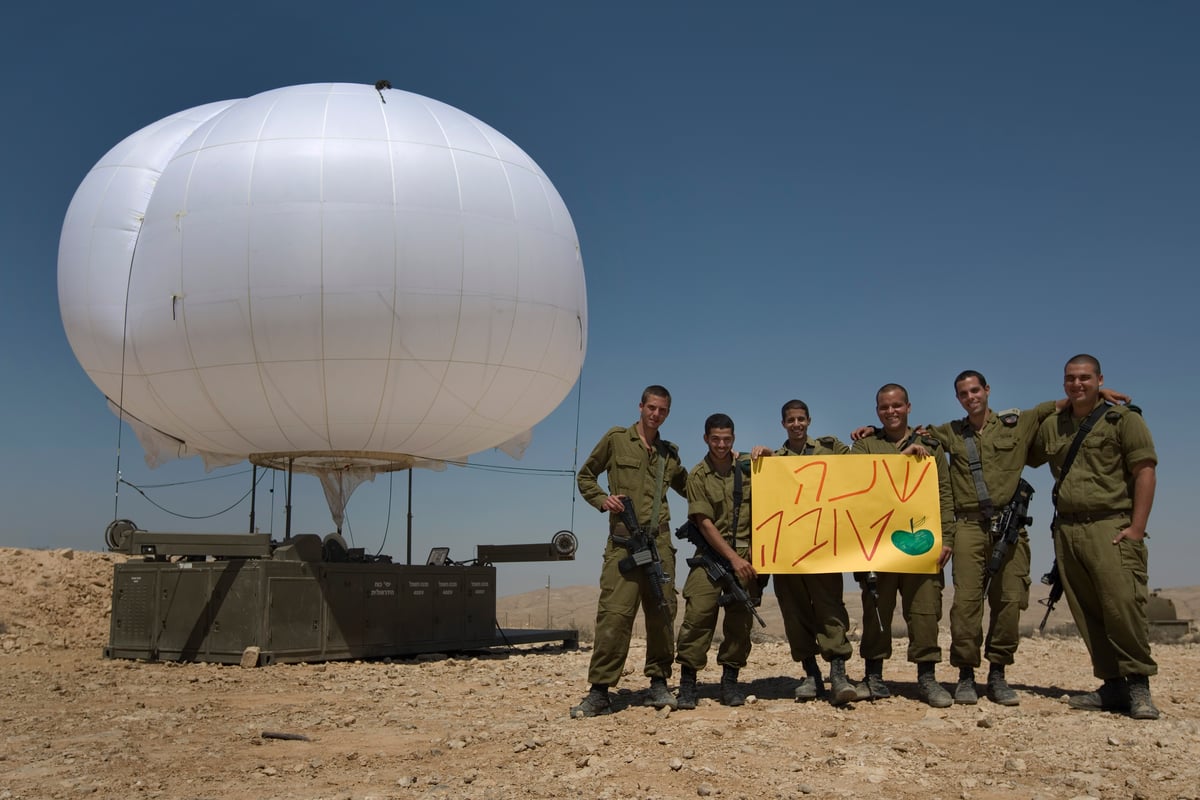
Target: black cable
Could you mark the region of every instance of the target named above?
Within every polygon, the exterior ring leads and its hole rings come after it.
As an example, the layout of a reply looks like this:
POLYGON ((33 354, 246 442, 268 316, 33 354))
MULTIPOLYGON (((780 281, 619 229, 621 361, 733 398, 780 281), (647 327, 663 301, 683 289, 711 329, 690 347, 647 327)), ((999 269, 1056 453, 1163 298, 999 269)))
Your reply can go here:
MULTIPOLYGON (((150 498, 142 488, 120 477, 119 482, 129 486, 140 494, 150 503, 157 508, 167 513, 180 518, 196 520, 203 519, 209 519, 218 516, 235 508, 250 496, 252 489, 247 491, 239 499, 229 506, 221 510, 211 514, 201 515, 193 515, 183 514, 169 509, 150 498)), ((258 479, 256 483, 262 481, 266 474, 265 472, 258 479)))

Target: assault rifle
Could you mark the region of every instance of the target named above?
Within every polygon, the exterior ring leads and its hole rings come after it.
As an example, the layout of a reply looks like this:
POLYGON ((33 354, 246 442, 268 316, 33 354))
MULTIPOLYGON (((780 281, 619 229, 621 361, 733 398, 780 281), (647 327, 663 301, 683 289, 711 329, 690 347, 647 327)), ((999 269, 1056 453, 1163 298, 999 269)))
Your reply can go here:
POLYGON ((663 570, 656 543, 656 532, 648 531, 639 524, 632 506, 632 500, 627 496, 619 496, 624 508, 619 515, 630 535, 626 538, 611 536, 614 543, 627 549, 628 555, 617 564, 622 575, 628 576, 636 570, 643 570, 651 591, 660 609, 665 610, 669 608, 662 586, 670 582, 663 570))
POLYGON ((1051 570, 1041 577, 1040 582, 1045 585, 1050 586, 1050 591, 1047 598, 1038 602, 1048 607, 1039 626, 1039 633, 1043 633, 1050 615, 1063 594, 1063 585, 1056 559, 1052 565, 1051 570))
POLYGON ((860 585, 861 588, 865 591, 873 598, 874 602, 875 613, 880 630, 883 632, 884 628, 878 605, 879 599, 877 574, 874 570, 865 572, 854 572, 853 577, 860 585))
POLYGON ((986 572, 983 589, 983 596, 987 597, 991 581, 999 573, 1010 550, 1018 541, 1020 529, 1024 526, 1031 524, 1033 520, 1028 514, 1029 502, 1035 488, 1021 478, 1014 496, 1001 510, 1000 514, 992 520, 991 532, 996 538, 989 561, 986 566, 986 572))
POLYGON ((720 590, 718 598, 718 606, 724 607, 735 601, 741 603, 754 617, 762 627, 766 627, 766 623, 758 613, 755 601, 742 585, 733 571, 731 562, 716 551, 707 540, 698 526, 689 520, 676 530, 676 537, 691 542, 697 548, 695 557, 687 558, 686 562, 689 568, 702 567, 711 583, 720 590))

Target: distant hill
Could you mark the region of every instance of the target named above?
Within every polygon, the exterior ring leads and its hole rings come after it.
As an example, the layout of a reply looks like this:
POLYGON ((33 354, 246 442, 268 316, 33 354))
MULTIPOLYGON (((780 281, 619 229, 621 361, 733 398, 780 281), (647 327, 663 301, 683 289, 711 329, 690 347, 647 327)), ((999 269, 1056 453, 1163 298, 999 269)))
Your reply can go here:
MULTIPOLYGON (((582 585, 533 591, 499 598, 497 604, 497 620, 502 627, 525 628, 575 628, 587 639, 593 629, 599 593, 598 586, 582 585)), ((1178 619, 1197 619, 1200 615, 1200 586, 1157 589, 1160 597, 1168 599, 1174 603, 1178 619)), ((1021 628, 1023 635, 1033 635, 1047 610, 1039 601, 1046 599, 1049 589, 1035 580, 1031 590, 1030 606, 1021 615, 1021 628)), ((783 639, 784 633, 781 614, 774 594, 769 588, 758 611, 768 625, 759 631, 760 635, 783 639)), ((1047 624, 1046 633, 1075 633, 1070 611, 1064 598, 1058 603, 1047 624)), ((857 634, 862 611, 860 593, 847 588, 844 597, 851 623, 852 639, 857 634)), ((953 597, 953 586, 945 591, 942 627, 949 628, 949 610, 953 597)), ((903 623, 898 608, 893 626, 896 634, 904 635, 903 623)), ((645 634, 640 613, 635 624, 635 635, 645 634)), ((681 614, 683 600, 679 598, 681 614)))

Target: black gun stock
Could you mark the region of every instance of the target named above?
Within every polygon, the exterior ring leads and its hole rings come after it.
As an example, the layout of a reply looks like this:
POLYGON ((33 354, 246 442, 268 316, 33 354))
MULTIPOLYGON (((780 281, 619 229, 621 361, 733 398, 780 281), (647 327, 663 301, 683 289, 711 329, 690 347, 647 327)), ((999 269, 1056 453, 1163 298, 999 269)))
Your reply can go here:
POLYGON ((860 585, 861 589, 865 591, 871 596, 874 601, 874 608, 880 630, 884 630, 882 620, 878 606, 879 599, 878 586, 878 577, 876 571, 869 571, 867 572, 854 572, 853 577, 860 585))
POLYGON ((1019 539, 1019 531, 1024 526, 1032 524, 1032 519, 1028 514, 1029 503, 1035 488, 1021 478, 1014 496, 1003 508, 998 516, 993 519, 991 529, 993 535, 997 537, 987 564, 982 597, 987 597, 991 581, 999 573, 1008 554, 1019 539))
POLYGON ((635 570, 642 570, 646 577, 651 591, 660 609, 670 610, 662 587, 669 582, 664 572, 653 532, 648 531, 640 525, 633 510, 631 498, 625 496, 619 496, 624 508, 619 515, 629 533, 628 538, 612 536, 614 543, 627 549, 629 555, 617 564, 622 575, 628 575, 635 570))
POLYGON ((1063 587, 1057 561, 1056 559, 1052 565, 1051 570, 1042 576, 1040 582, 1051 587, 1048 597, 1040 602, 1048 608, 1039 626, 1039 634, 1043 634, 1050 615, 1063 595, 1063 587))
POLYGON ((733 571, 731 562, 716 552, 698 527, 689 520, 676 531, 676 537, 690 542, 697 547, 696 555, 685 560, 689 568, 702 567, 711 583, 720 590, 718 598, 718 605, 723 607, 735 601, 741 603, 754 617, 762 628, 767 625, 758 612, 756 602, 741 584, 733 571))

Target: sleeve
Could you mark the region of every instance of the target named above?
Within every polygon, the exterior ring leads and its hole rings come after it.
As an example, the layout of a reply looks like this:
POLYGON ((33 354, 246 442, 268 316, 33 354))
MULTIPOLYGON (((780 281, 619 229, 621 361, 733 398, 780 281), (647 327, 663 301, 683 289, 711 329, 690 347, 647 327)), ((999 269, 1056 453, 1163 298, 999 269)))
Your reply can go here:
POLYGON ((1020 412, 1023 420, 1027 416, 1035 420, 1035 425, 1039 425, 1051 416, 1056 412, 1056 401, 1046 401, 1039 404, 1032 409, 1020 412))
POLYGON ((828 437, 833 440, 829 446, 835 455, 839 455, 846 454, 851 452, 851 448, 836 437, 828 437))
POLYGON ((942 446, 948 450, 953 437, 953 432, 952 423, 947 422, 943 424, 927 426, 926 430, 928 434, 939 442, 942 446))
POLYGON ((936 452, 938 484, 943 546, 953 548, 956 531, 953 497, 948 464, 945 451, 939 447, 936 452))
POLYGON ((1046 444, 1047 435, 1046 431, 1051 422, 1048 420, 1039 425, 1027 454, 1026 462, 1027 466, 1036 468, 1048 462, 1048 456, 1046 444))
POLYGON ((698 469, 698 464, 691 472, 686 481, 686 496, 688 500, 688 516, 701 515, 715 522, 715 515, 711 500, 706 492, 703 478, 698 469))
POLYGON ((853 443, 850 449, 850 453, 855 454, 867 454, 870 452, 865 443, 868 439, 862 438, 853 443))
POLYGON ((689 475, 688 471, 683 467, 678 455, 678 451, 673 449, 673 458, 672 462, 669 466, 673 467, 674 471, 671 476, 670 485, 675 492, 684 497, 689 497, 688 493, 689 475))
POLYGON ((598 483, 599 474, 606 472, 611 458, 611 449, 612 429, 601 438, 579 470, 577 478, 577 485, 583 499, 598 510, 603 510, 603 503, 608 494, 598 483))
POLYGON ((1122 415, 1119 431, 1121 438, 1122 453, 1126 470, 1131 470, 1134 465, 1147 461, 1157 464, 1157 457, 1152 438, 1148 427, 1141 416, 1135 412, 1129 412, 1122 415))

